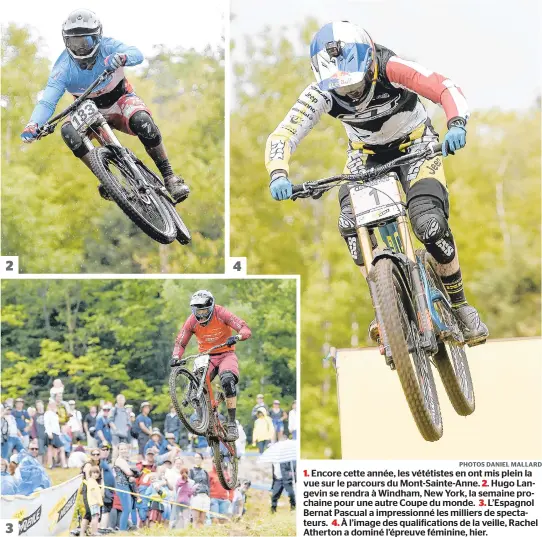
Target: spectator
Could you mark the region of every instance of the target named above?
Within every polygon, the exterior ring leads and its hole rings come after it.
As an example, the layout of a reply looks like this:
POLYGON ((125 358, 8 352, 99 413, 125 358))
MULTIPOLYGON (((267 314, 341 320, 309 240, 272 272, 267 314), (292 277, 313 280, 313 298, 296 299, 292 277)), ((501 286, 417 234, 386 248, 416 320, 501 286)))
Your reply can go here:
MULTIPOLYGON (((184 467, 180 467, 180 474, 175 484, 175 502, 183 505, 173 505, 172 510, 172 514, 170 520, 170 529, 187 529, 190 521, 190 509, 189 507, 191 499, 194 493, 194 482, 189 479, 189 475, 188 468, 184 467)), ((180 459, 176 459, 177 463, 180 459)))
POLYGON ((175 452, 180 452, 181 450, 180 446, 176 443, 176 441, 175 437, 173 433, 166 433, 165 435, 166 447, 168 451, 175 452))
POLYGON ((97 441, 95 436, 97 416, 97 406, 91 406, 88 413, 84 419, 83 426, 86 436, 87 442, 87 446, 91 449, 97 447, 97 441))
POLYGON ((149 415, 151 408, 149 402, 145 401, 140 406, 141 413, 136 418, 134 424, 138 437, 139 454, 142 458, 146 452, 145 447, 150 438, 152 427, 152 421, 149 415))
POLYGON ((122 505, 122 512, 119 523, 119 527, 120 531, 126 531, 128 527, 128 522, 132 509, 132 496, 130 495, 131 489, 130 484, 136 481, 134 472, 130 469, 128 461, 129 453, 129 447, 125 442, 118 445, 118 456, 115 461, 114 465, 116 476, 116 486, 118 495, 122 505))
MULTIPOLYGON (((188 436, 192 444, 192 450, 196 452, 205 454, 209 452, 210 449, 208 443, 207 438, 204 436, 195 435, 191 433, 188 436)), ((195 421, 199 419, 196 410, 190 417, 190 423, 194 423, 195 421)))
POLYGON ((112 437, 110 425, 109 414, 111 409, 111 405, 105 404, 102 410, 103 415, 97 418, 96 423, 96 439, 99 447, 106 443, 110 445, 112 441, 112 437))
POLYGON ((180 476, 180 473, 184 463, 183 459, 178 455, 174 460, 171 468, 166 469, 164 476, 167 482, 168 486, 170 490, 175 491, 176 484, 180 476))
POLYGON ((160 524, 163 519, 164 507, 163 500, 167 494, 167 486, 165 480, 161 478, 155 473, 150 475, 150 485, 143 491, 143 495, 151 497, 148 510, 148 516, 149 526, 151 527, 155 524, 160 524))
POLYGON ((9 473, 9 464, 6 459, 2 458, 1 461, 1 466, 0 493, 3 495, 13 495, 17 493, 17 484, 14 477, 9 473))
POLYGON ((170 412, 166 415, 164 427, 164 431, 167 437, 168 432, 174 435, 175 442, 178 443, 179 441, 179 435, 181 427, 181 421, 177 415, 175 409, 172 404, 170 407, 170 412))
POLYGON ((81 445, 77 445, 71 452, 67 463, 69 468, 81 468, 87 462, 88 458, 85 452, 85 448, 81 445))
POLYGON ((63 442, 60 437, 61 432, 60 430, 59 417, 56 412, 57 406, 54 401, 50 401, 47 407, 47 410, 44 415, 44 424, 46 436, 47 456, 47 465, 49 469, 53 469, 53 461, 56 457, 59 453, 61 463, 63 468, 67 468, 63 442))
POLYGON ((70 428, 66 425, 65 425, 61 427, 61 433, 60 437, 63 444, 63 448, 65 453, 65 455, 68 459, 70 455, 72 450, 72 440, 70 435, 69 434, 70 428))
POLYGON ((209 474, 203 467, 203 463, 204 459, 202 453, 196 453, 194 467, 189 470, 189 477, 194 483, 194 487, 193 496, 190 503, 193 513, 193 521, 195 527, 203 526, 205 521, 206 515, 210 508, 210 494, 209 474))
POLYGON ((257 417, 257 412, 260 408, 264 407, 267 413, 269 410, 268 406, 264 403, 264 398, 263 394, 258 394, 256 399, 256 403, 253 408, 251 413, 253 421, 254 420, 256 420, 258 416, 257 417))
POLYGON ((273 437, 273 426, 271 421, 267 415, 265 408, 260 408, 257 412, 257 417, 252 434, 253 446, 257 445, 260 455, 267 448, 273 437))
POLYGON ((7 460, 10 456, 13 450, 16 449, 18 453, 24 449, 20 439, 20 435, 15 418, 12 415, 12 408, 6 403, 5 407, 2 407, 2 448, 1 452, 2 458, 7 460))
POLYGON ((288 418, 286 412, 281 409, 279 400, 274 400, 273 405, 269 412, 269 415, 272 421, 276 437, 277 440, 281 440, 284 436, 284 420, 288 418))
POLYGON ((29 442, 33 441, 32 440, 37 438, 36 423, 35 425, 36 408, 31 406, 27 408, 27 411, 30 417, 29 424, 29 442))
MULTIPOLYGON (((51 481, 45 470, 37 458, 33 456, 27 451, 23 451, 16 455, 12 455, 12 461, 17 464, 15 472, 15 477, 18 485, 17 494, 28 496, 36 491, 51 487, 51 481)), ((36 443, 35 448, 38 448, 36 443)))
POLYGON ((99 461, 99 465, 102 471, 104 490, 104 504, 102 510, 101 528, 103 530, 109 527, 109 518, 113 507, 114 493, 111 489, 106 487, 116 488, 116 482, 114 473, 108 461, 110 450, 108 446, 104 444, 99 451, 96 448, 92 453, 98 452, 99 461))
POLYGON ((294 460, 292 463, 288 462, 282 463, 273 463, 272 468, 273 481, 272 482, 271 512, 276 513, 278 501, 281 495, 284 489, 289 497, 291 511, 295 510, 296 504, 295 492, 293 488, 293 484, 295 477, 295 472, 296 464, 294 460))
POLYGON ((43 464, 44 460, 44 456, 46 452, 46 444, 45 446, 46 436, 44 422, 44 403, 40 400, 36 400, 36 412, 33 421, 36 432, 36 436, 38 443, 40 460, 43 464))
POLYGON ((138 432, 135 425, 136 416, 134 412, 130 412, 130 441, 129 443, 131 447, 131 452, 139 454, 138 439, 138 432))
POLYGON ((221 517, 216 517, 211 514, 214 523, 224 524, 227 520, 227 515, 228 515, 233 497, 233 491, 230 491, 223 488, 219 480, 215 464, 213 463, 212 469, 209 475, 210 493, 210 507, 211 513, 222 515, 221 517))
MULTIPOLYGON (((9 465, 8 470, 9 474, 15 477, 17 481, 21 478, 20 477, 15 475, 16 472, 18 467, 18 459, 19 455, 18 453, 16 454, 12 454, 9 461, 9 465)), ((22 451, 19 453, 23 453, 22 451)))
POLYGON ((240 482, 235 489, 233 498, 232 503, 232 517, 235 521, 239 519, 244 515, 246 511, 245 506, 247 498, 247 493, 251 485, 251 481, 245 479, 240 482))
POLYGON ((297 434, 298 422, 296 406, 296 401, 293 401, 291 409, 288 416, 288 430, 290 431, 293 440, 297 440, 297 434))
POLYGON ((144 447, 145 452, 152 447, 156 447, 160 456, 168 452, 168 443, 164 439, 159 429, 155 427, 152 431, 150 438, 144 447))
POLYGON ((38 440, 36 439, 32 439, 29 444, 28 451, 31 456, 39 461, 39 449, 38 440))
POLYGON ((56 404, 57 412, 59 419, 59 424, 62 426, 67 424, 70 418, 71 414, 70 408, 67 402, 63 401, 63 392, 57 392, 53 399, 56 404))
POLYGON ((101 508, 103 505, 102 489, 97 481, 101 479, 101 472, 99 466, 91 466, 89 473, 89 477, 87 480, 87 501, 90 509, 91 521, 90 523, 92 535, 97 535, 98 531, 98 525, 100 517, 101 508))
POLYGON ((243 427, 239 422, 239 420, 236 420, 238 430, 239 434, 239 438, 235 442, 237 457, 240 458, 245 455, 246 449, 247 437, 243 427))
POLYGON ((55 396, 59 393, 63 394, 64 390, 64 386, 61 380, 62 379, 56 379, 53 381, 53 385, 50 391, 50 396, 51 400, 55 401, 55 396))
POLYGON ((71 416, 70 417, 67 424, 71 430, 72 440, 73 443, 79 442, 85 440, 83 428, 83 424, 82 415, 80 411, 76 409, 76 404, 75 400, 71 400, 68 402, 71 416))
POLYGON ((91 514, 90 507, 88 503, 88 494, 87 481, 90 477, 90 470, 93 466, 93 463, 88 462, 83 465, 81 471, 83 478, 81 492, 82 500, 83 498, 84 512, 81 521, 80 536, 86 536, 87 528, 91 521, 91 514))
POLYGON ((137 463, 136 467, 140 470, 144 471, 145 467, 147 469, 147 473, 150 472, 156 472, 156 452, 155 448, 149 448, 145 453, 145 458, 141 461, 137 463))
POLYGON ((12 410, 11 414, 15 419, 18 429, 20 433, 19 437, 24 449, 28 448, 29 440, 30 440, 29 433, 31 424, 30 421, 30 416, 27 410, 24 409, 24 398, 17 398, 15 401, 15 409, 12 410))
MULTIPOLYGON (((156 470, 155 462, 154 460, 155 456, 154 449, 151 447, 145 455, 145 459, 137 463, 137 467, 141 474, 136 479, 136 490, 143 495, 143 491, 150 485, 150 477, 156 470)), ((147 498, 139 498, 137 501, 137 510, 141 521, 144 526, 147 525, 149 502, 147 498)))
POLYGON ((110 423, 112 435, 113 459, 114 461, 116 459, 117 451, 117 447, 121 442, 129 444, 130 416, 129 411, 125 406, 125 397, 122 393, 117 395, 116 399, 116 403, 111 412, 110 417, 110 423))

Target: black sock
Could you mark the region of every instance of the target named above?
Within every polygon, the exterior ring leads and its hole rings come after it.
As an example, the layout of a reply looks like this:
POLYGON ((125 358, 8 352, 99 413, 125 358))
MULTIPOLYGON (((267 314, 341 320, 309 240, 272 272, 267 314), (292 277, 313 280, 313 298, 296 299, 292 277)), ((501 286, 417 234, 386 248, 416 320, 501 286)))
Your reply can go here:
POLYGON ((173 175, 173 171, 169 161, 167 158, 163 160, 156 162, 156 164, 163 178, 173 175))
POLYGON ((453 309, 467 304, 467 302, 464 291, 462 277, 460 268, 457 272, 449 276, 441 276, 441 279, 445 288, 449 294, 453 309))
POLYGON ((228 412, 229 420, 231 423, 235 423, 236 417, 236 408, 228 408, 228 412))

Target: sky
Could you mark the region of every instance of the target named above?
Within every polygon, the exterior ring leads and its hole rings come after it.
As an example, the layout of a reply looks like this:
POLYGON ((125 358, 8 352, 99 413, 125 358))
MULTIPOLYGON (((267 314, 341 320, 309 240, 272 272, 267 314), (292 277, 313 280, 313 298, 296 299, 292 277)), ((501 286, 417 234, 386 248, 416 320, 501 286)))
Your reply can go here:
POLYGON ((224 13, 228 3, 224 0, 206 0, 198 2, 158 0, 154 2, 135 0, 128 2, 116 2, 112 0, 94 0, 90 2, 82 3, 65 0, 53 0, 49 2, 30 0, 29 1, 3 2, 0 15, 2 25, 12 22, 30 26, 36 34, 44 38, 44 48, 41 53, 54 62, 64 48, 61 30, 62 24, 70 12, 78 8, 88 8, 95 12, 102 23, 104 36, 113 37, 130 45, 137 46, 146 56, 152 54, 154 45, 163 44, 171 48, 175 47, 192 48, 201 51, 209 44, 214 47, 221 45, 223 32, 224 13))
MULTIPOLYGON (((250 0, 232 0, 232 11, 234 15, 231 33, 236 42, 233 61, 248 61, 243 52, 242 35, 259 35, 267 25, 271 28, 266 35, 286 26, 294 40, 298 38, 298 30, 308 17, 315 17, 322 25, 333 20, 349 20, 365 28, 376 42, 454 80, 463 89, 471 108, 486 108, 494 106, 504 109, 523 109, 529 107, 540 93, 541 47, 540 9, 536 0, 456 0, 452 1, 404 0, 334 0, 277 0, 261 2, 250 0)), ((300 53, 307 54, 307 84, 312 80, 308 51, 300 47, 300 53)))

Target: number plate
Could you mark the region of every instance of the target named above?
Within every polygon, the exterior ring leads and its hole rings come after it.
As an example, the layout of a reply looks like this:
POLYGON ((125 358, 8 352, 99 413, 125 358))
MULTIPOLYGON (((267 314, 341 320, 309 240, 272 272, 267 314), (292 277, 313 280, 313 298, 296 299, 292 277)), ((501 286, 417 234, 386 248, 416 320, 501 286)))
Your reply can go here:
POLYGON ((207 365, 210 359, 210 355, 206 354, 207 355, 202 355, 198 357, 194 360, 194 371, 205 368, 207 365))
POLYGON ((395 176, 390 175, 364 185, 355 185, 350 189, 350 193, 353 209, 355 216, 356 226, 366 226, 370 224, 390 219, 392 217, 406 214, 401 197, 400 188, 395 176))
POLYGON ((96 118, 100 113, 94 102, 90 100, 84 100, 79 106, 71 115, 70 120, 76 130, 80 132, 86 131, 94 122, 96 118))

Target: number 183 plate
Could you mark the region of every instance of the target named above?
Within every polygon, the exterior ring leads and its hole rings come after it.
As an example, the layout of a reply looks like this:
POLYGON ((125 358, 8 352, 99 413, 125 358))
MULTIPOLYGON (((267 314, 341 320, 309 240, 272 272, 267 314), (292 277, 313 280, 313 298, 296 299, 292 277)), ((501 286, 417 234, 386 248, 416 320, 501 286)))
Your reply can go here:
POLYGON ((89 100, 84 100, 78 107, 70 116, 70 120, 76 130, 80 132, 84 131, 90 126, 91 126, 95 119, 100 113, 96 105, 93 101, 89 100))

